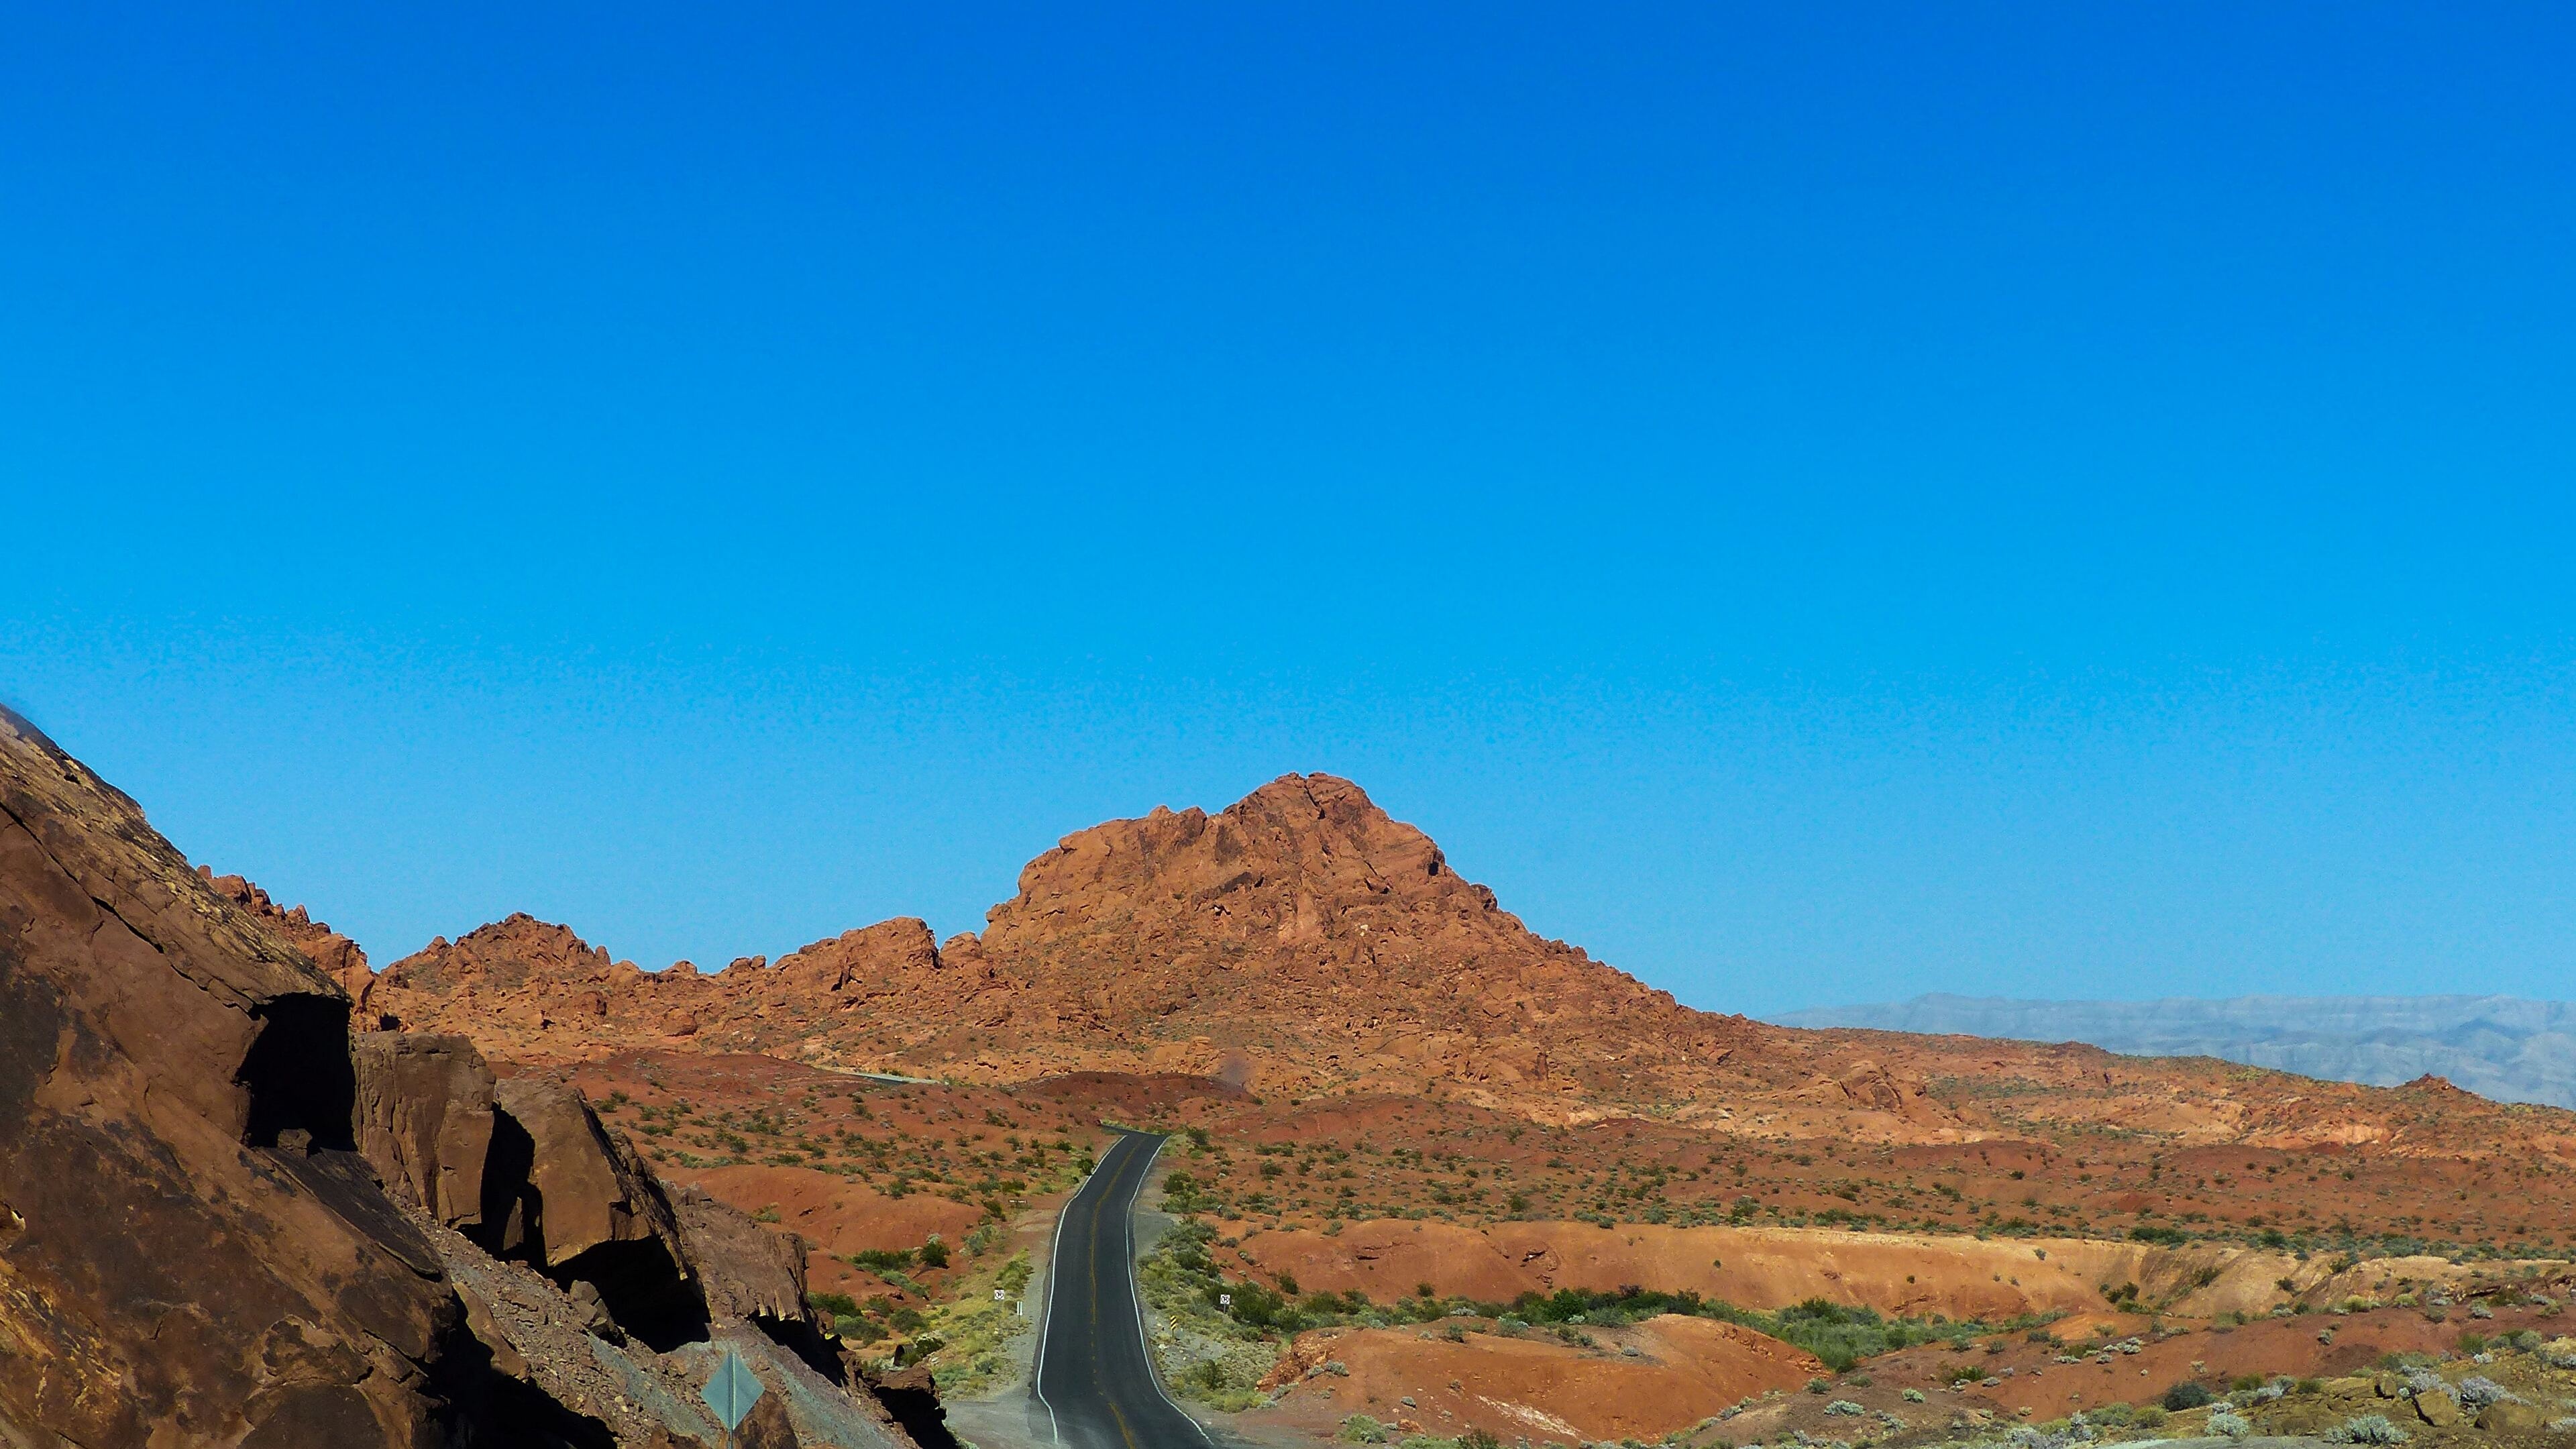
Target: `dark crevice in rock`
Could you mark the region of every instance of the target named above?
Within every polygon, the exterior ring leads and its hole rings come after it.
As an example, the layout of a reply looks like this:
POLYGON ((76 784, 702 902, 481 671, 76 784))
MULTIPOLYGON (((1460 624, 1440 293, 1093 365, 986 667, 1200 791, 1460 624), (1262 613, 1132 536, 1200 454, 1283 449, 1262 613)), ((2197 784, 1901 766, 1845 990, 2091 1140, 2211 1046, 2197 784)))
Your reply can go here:
POLYGON ((576 1283, 588 1282, 598 1291, 604 1309, 617 1326, 660 1353, 710 1339, 710 1320, 703 1297, 693 1278, 686 1277, 659 1240, 644 1239, 599 1244, 548 1274, 569 1292, 576 1283))
POLYGON ((286 995, 254 1007, 251 1015, 261 1025, 234 1077, 248 1095, 245 1141, 253 1147, 276 1147, 289 1133, 303 1133, 302 1141, 316 1148, 353 1150, 356 1085, 348 1050, 348 1001, 317 995, 286 995))
POLYGON ((922 1449, 964 1449, 948 1426, 931 1375, 925 1370, 909 1370, 871 1381, 867 1385, 884 1408, 922 1449))
POLYGON ((849 1386, 849 1374, 839 1346, 810 1321, 803 1319, 789 1319, 757 1313, 746 1320, 769 1339, 792 1353, 827 1381, 845 1388, 849 1386))
POLYGON ((466 1234, 496 1258, 543 1262, 543 1245, 530 1178, 534 1161, 534 1143, 529 1133, 508 1113, 495 1110, 494 1128, 481 1179, 479 1223, 466 1234))

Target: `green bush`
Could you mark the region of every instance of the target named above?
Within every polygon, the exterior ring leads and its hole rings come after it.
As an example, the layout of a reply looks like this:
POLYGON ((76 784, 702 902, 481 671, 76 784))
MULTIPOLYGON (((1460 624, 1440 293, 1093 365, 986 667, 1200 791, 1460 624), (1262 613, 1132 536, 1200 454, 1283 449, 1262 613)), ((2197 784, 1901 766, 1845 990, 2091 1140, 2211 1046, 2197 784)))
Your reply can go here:
POLYGON ((2166 1410, 2176 1412, 2203 1407, 2211 1403, 2215 1397, 2208 1388, 2196 1381, 2184 1380, 2168 1388, 2159 1400, 2166 1410))

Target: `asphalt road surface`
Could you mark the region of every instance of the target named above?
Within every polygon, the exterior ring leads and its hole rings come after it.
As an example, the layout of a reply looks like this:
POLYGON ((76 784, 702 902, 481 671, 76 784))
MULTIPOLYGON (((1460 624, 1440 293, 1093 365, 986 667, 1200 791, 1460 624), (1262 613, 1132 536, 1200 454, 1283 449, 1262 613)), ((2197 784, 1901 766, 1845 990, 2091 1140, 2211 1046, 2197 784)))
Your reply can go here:
POLYGON ((1163 1139, 1149 1134, 1123 1132, 1061 1214, 1034 1385, 1046 1430, 1069 1449, 1215 1449, 1210 1435, 1174 1405, 1160 1386, 1146 1351, 1141 1303, 1133 1275, 1132 1207, 1163 1139))

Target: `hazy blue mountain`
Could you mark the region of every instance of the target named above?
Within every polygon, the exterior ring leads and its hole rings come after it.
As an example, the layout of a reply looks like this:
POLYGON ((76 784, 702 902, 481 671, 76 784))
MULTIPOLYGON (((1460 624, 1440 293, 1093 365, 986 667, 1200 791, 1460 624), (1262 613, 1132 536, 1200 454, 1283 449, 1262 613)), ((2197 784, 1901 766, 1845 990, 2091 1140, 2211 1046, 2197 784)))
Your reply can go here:
POLYGON ((2391 1086, 2430 1073, 2491 1099, 2576 1107, 2576 1005, 2499 996, 2175 998, 2142 1002, 2046 1002, 1935 993, 1900 1002, 1822 1008, 1773 1017, 1779 1024, 1804 1027, 1855 1027, 2052 1042, 2079 1041, 2131 1056, 2206 1055, 2315 1077, 2391 1086))

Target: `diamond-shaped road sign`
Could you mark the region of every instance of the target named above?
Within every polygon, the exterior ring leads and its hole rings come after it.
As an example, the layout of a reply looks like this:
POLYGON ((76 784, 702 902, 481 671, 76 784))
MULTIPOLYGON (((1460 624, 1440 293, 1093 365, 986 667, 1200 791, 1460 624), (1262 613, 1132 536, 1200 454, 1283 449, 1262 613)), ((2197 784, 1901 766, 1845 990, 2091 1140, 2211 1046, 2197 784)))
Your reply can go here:
POLYGON ((716 1414, 728 1434, 738 1427, 764 1392, 763 1386, 736 1352, 729 1350, 702 1392, 702 1398, 716 1414))

